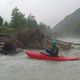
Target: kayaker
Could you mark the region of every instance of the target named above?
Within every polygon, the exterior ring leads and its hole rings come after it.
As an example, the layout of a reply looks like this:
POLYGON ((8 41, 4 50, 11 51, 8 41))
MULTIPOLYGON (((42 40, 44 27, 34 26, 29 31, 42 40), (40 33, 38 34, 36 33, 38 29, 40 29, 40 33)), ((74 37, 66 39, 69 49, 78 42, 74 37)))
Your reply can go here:
POLYGON ((51 40, 50 44, 51 42, 51 47, 44 50, 49 54, 49 56, 53 56, 57 57, 59 53, 59 47, 57 46, 58 42, 58 40, 56 39, 55 39, 51 40))

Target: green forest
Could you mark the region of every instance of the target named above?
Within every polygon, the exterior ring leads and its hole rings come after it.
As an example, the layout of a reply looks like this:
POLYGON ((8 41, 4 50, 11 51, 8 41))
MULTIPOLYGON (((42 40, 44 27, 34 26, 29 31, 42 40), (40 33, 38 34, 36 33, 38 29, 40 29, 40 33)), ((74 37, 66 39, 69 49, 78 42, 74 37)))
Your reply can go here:
POLYGON ((25 17, 25 16, 26 15, 19 11, 19 10, 16 6, 14 9, 13 7, 11 14, 11 18, 10 22, 6 21, 0 16, 0 34, 15 34, 19 32, 26 31, 24 30, 30 29, 37 28, 43 32, 41 33, 47 34, 45 35, 50 35, 51 34, 51 30, 50 26, 45 24, 42 22, 38 23, 35 18, 33 14, 32 16, 31 12, 28 16, 29 17, 25 17))

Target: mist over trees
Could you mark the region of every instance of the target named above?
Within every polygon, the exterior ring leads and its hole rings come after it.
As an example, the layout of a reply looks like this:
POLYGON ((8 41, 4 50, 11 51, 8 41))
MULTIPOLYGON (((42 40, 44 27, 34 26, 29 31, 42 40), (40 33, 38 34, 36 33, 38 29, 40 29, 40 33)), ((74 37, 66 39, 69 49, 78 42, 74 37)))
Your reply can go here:
POLYGON ((27 18, 26 16, 25 18, 25 14, 21 13, 17 7, 15 7, 14 9, 13 7, 11 14, 11 18, 10 22, 4 21, 4 20, 0 15, 0 33, 4 33, 7 34, 5 33, 10 34, 16 34, 18 32, 24 31, 28 29, 38 28, 38 29, 42 31, 42 33, 44 33, 46 35, 50 35, 51 34, 51 30, 50 26, 47 25, 43 23, 40 23, 38 24, 35 18, 35 16, 30 13, 27 18))

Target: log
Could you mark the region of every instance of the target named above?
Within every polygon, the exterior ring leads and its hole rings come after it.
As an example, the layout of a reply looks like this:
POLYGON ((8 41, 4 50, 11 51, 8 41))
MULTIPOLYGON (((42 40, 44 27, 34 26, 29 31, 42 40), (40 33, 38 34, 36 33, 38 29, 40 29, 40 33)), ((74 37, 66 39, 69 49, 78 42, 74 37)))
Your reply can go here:
POLYGON ((80 43, 76 43, 70 42, 65 42, 63 41, 59 40, 58 39, 59 43, 65 44, 76 45, 80 45, 80 43))

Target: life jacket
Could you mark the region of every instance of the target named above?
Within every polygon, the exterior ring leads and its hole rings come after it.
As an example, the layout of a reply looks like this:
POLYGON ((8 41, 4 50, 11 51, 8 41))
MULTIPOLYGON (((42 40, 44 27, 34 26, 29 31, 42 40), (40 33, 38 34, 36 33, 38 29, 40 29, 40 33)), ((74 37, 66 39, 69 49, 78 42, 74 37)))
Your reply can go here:
POLYGON ((58 56, 59 52, 59 50, 57 46, 53 46, 52 48, 46 49, 46 51, 49 55, 50 56, 58 56))

